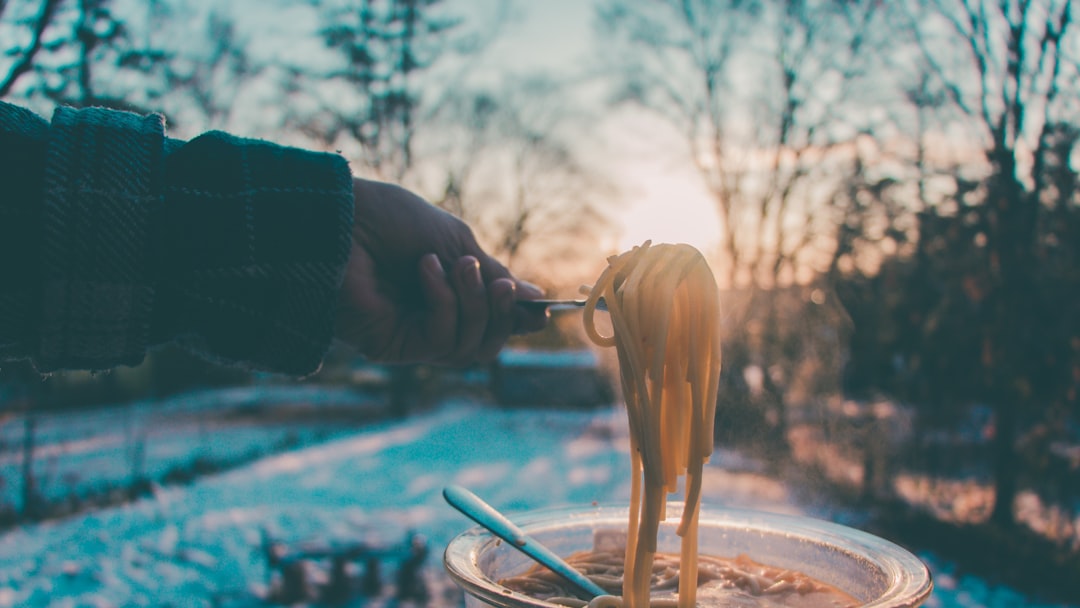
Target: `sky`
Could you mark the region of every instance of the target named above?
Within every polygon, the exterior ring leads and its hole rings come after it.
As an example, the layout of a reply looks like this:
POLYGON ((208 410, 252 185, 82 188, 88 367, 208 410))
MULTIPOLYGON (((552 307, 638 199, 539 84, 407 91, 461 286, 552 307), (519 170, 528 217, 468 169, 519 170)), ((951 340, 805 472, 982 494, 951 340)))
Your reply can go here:
MULTIPOLYGON (((623 209, 617 217, 618 225, 611 235, 612 245, 623 251, 650 238, 654 242, 685 242, 705 251, 715 249, 719 238, 718 216, 680 141, 653 118, 630 111, 610 112, 598 125, 599 141, 582 142, 593 157, 611 174, 619 188, 623 209)), ((513 72, 545 71, 557 75, 571 74, 587 65, 593 43, 593 2, 589 0, 546 0, 542 2, 516 2, 515 18, 488 54, 513 72)))
MULTIPOLYGON (((716 247, 719 231, 714 207, 704 190, 701 179, 692 169, 683 146, 663 125, 639 112, 621 111, 610 113, 599 127, 605 144, 596 152, 605 155, 605 164, 616 178, 625 210, 620 215, 621 233, 616 246, 626 249, 645 241, 690 243, 703 251, 716 247)), ((546 0, 522 4, 523 17, 497 44, 494 55, 505 58, 522 69, 574 70, 587 62, 593 43, 593 2, 588 0, 546 0)))

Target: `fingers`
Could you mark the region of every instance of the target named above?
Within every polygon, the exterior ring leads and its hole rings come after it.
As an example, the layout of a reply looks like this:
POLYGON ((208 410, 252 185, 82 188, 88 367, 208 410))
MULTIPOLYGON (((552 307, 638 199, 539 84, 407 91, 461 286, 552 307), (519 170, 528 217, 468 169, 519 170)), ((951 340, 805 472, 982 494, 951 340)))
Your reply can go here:
POLYGON ((426 311, 422 321, 424 338, 428 343, 427 348, 432 356, 436 356, 452 351, 456 343, 458 315, 458 299, 448 280, 439 258, 434 254, 429 254, 422 257, 420 263, 421 288, 425 299, 426 311))
POLYGON ((489 310, 488 291, 482 279, 479 261, 473 256, 465 256, 456 260, 452 273, 452 283, 457 296, 457 305, 458 321, 456 341, 456 347, 448 358, 451 364, 467 364, 472 363, 480 346, 484 339, 489 321, 489 310))
POLYGON ((464 256, 456 260, 448 274, 435 254, 428 254, 420 260, 421 283, 425 301, 422 338, 427 345, 416 345, 419 358, 454 366, 464 366, 493 359, 512 334, 540 330, 546 325, 547 319, 543 312, 532 314, 515 305, 516 298, 533 299, 542 295, 540 290, 527 282, 501 277, 485 282, 481 261, 475 256, 464 256))
POLYGON ((448 276, 439 277, 434 264, 428 269, 432 282, 428 307, 430 314, 428 336, 434 360, 449 365, 464 366, 493 359, 513 333, 542 328, 547 319, 541 315, 539 319, 523 318, 515 303, 520 292, 531 298, 537 297, 542 293, 534 286, 504 276, 485 283, 479 259, 473 256, 464 256, 456 260, 448 276), (454 305, 448 305, 450 294, 447 289, 452 290, 454 305))
POLYGON ((477 350, 477 359, 482 361, 493 360, 514 330, 515 318, 514 311, 515 307, 516 285, 511 279, 501 278, 491 283, 488 289, 490 318, 483 340, 477 350))
MULTIPOLYGON (((542 289, 526 281, 515 279, 510 272, 495 259, 481 253, 478 257, 483 278, 490 288, 497 281, 501 279, 511 280, 516 292, 515 299, 530 300, 545 297, 542 289)), ((522 307, 512 307, 508 314, 512 317, 510 321, 512 334, 523 334, 541 330, 547 325, 548 317, 546 310, 522 307)))

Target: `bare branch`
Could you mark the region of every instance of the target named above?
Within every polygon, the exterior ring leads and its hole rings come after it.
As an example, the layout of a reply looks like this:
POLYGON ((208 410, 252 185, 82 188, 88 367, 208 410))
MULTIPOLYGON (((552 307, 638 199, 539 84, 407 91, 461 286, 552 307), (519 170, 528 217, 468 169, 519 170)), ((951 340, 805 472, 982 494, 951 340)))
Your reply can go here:
MULTIPOLYGON (((924 31, 915 16, 908 13, 910 21, 910 28, 914 35, 914 40, 920 51, 920 56, 928 70, 937 78, 951 102, 957 106, 964 114, 975 115, 975 111, 968 103, 966 97, 958 84, 951 79, 942 65, 937 60, 935 51, 926 39, 924 31)), ((963 28, 959 26, 955 19, 949 19, 960 32, 964 32, 963 28)))
POLYGON ((1053 124, 1051 113, 1061 90, 1060 78, 1062 65, 1062 56, 1061 41, 1071 26, 1072 0, 1066 1, 1055 23, 1052 15, 1048 15, 1044 33, 1040 43, 1039 72, 1043 69, 1045 58, 1051 54, 1053 58, 1051 62, 1042 114, 1042 123, 1033 155, 1033 165, 1032 174, 1034 182, 1033 192, 1037 193, 1042 192, 1046 186, 1045 168, 1047 164, 1047 156, 1050 152, 1049 139, 1053 124))
MULTIPOLYGON (((0 83, 0 98, 8 95, 19 78, 33 68, 35 57, 42 47, 43 35, 44 31, 53 20, 60 4, 60 0, 45 0, 42 4, 41 9, 34 21, 31 34, 31 40, 29 46, 21 52, 20 56, 0 83)), ((5 6, 0 5, 0 14, 5 6)))

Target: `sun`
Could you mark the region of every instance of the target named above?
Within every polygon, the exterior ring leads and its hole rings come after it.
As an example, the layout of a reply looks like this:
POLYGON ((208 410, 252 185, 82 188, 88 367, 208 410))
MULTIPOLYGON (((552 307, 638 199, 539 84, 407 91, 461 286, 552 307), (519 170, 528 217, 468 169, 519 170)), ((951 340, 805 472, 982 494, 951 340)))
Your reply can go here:
POLYGON ((658 171, 650 167, 651 171, 634 172, 630 177, 633 183, 628 184, 626 205, 619 218, 620 226, 619 247, 624 251, 647 240, 651 240, 655 243, 686 243, 704 252, 714 252, 719 244, 720 232, 717 212, 708 194, 700 184, 700 178, 691 172, 683 173, 658 171))

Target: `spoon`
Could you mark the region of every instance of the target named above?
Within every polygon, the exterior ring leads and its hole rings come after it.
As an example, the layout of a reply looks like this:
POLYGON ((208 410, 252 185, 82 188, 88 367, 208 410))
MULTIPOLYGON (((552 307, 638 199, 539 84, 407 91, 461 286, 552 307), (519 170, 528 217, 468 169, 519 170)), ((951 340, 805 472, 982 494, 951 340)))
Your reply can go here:
POLYGON ((454 485, 445 487, 442 494, 449 504, 489 531, 536 561, 545 566, 574 586, 580 597, 589 600, 600 595, 607 595, 607 592, 559 557, 553 552, 526 534, 501 513, 467 489, 454 485))

